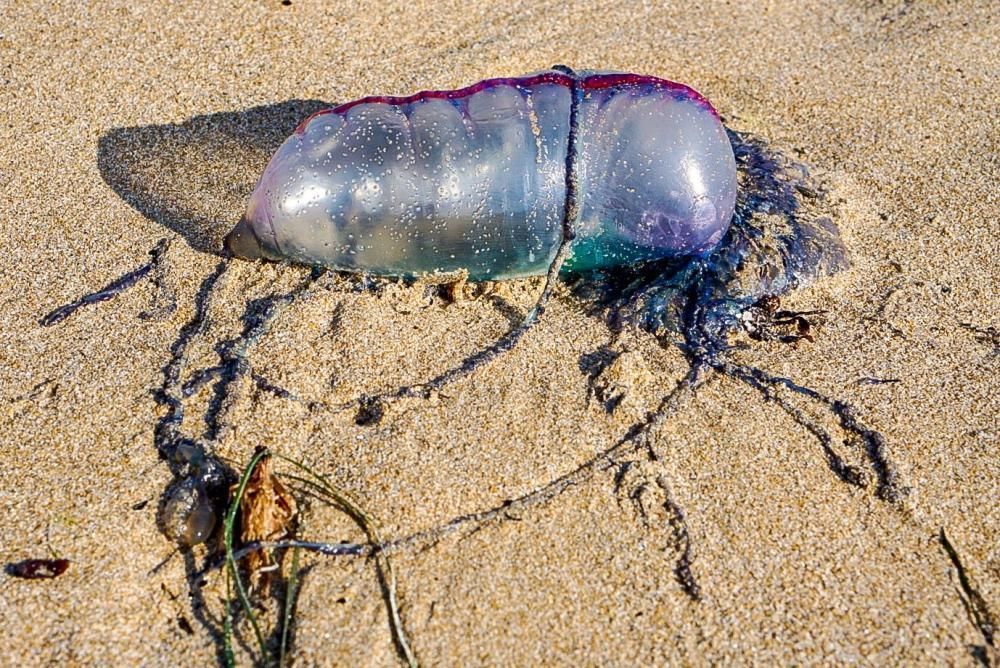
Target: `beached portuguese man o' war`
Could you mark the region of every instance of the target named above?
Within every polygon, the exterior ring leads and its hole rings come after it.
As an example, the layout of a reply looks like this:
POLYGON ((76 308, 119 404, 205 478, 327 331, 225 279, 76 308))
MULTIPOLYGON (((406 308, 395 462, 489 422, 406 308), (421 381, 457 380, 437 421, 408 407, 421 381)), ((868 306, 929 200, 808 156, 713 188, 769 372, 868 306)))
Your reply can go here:
MULTIPOLYGON (((880 433, 862 421, 859 410, 844 400, 755 366, 742 355, 752 340, 793 344, 813 340, 812 317, 824 312, 780 309, 779 298, 799 286, 849 267, 835 217, 838 203, 802 164, 787 158, 763 140, 727 127, 711 104, 691 87, 646 75, 572 70, 559 65, 537 74, 487 80, 456 90, 422 92, 406 97, 367 97, 307 116, 276 151, 253 190, 243 217, 226 238, 227 251, 195 292, 190 318, 178 331, 155 398, 160 409, 152 440, 173 474, 156 512, 163 533, 184 547, 212 540, 225 517, 224 540, 230 544, 237 514, 235 476, 215 450, 247 412, 233 410, 247 386, 254 392, 251 410, 259 410, 264 396, 299 404, 310 417, 352 412, 358 428, 381 422, 393 401, 441 397, 440 390, 512 350, 543 312, 556 284, 563 283, 575 305, 604 320, 615 338, 596 350, 553 363, 575 363, 605 410, 613 413, 621 396, 614 366, 632 344, 616 339, 625 327, 651 334, 662 347, 679 350, 689 364, 682 378, 614 443, 530 492, 387 540, 360 544, 296 542, 295 546, 329 555, 373 556, 435 542, 451 533, 514 518, 613 467, 616 487, 634 501, 653 488, 667 514, 675 577, 689 598, 701 600, 684 512, 672 493, 654 430, 679 413, 707 379, 718 375, 750 386, 814 437, 831 471, 842 480, 896 504, 909 492, 880 433), (254 367, 250 352, 263 347, 278 316, 327 291, 380 294, 387 283, 407 283, 446 306, 460 294, 487 295, 495 286, 463 283, 543 275, 547 278, 534 306, 499 339, 431 377, 386 389, 384 378, 345 402, 284 387, 254 367), (214 294, 248 288, 248 280, 273 293, 247 300, 235 338, 229 318, 215 318, 214 294), (297 262, 314 268, 281 272, 297 281, 291 289, 274 288, 233 257, 297 262), (203 350, 219 355, 205 366, 203 350)), ((151 250, 151 260, 102 288, 41 317, 40 326, 57 326, 82 307, 107 301, 148 276, 171 303, 159 313, 172 314, 177 302, 166 283, 168 238, 151 250)), ((266 112, 260 147, 292 128, 266 112)), ((343 299, 338 301, 322 336, 337 336, 343 299)), ((203 134, 171 123, 158 135, 203 134)), ((260 109, 235 114, 240 127, 260 109)), ((155 207, 126 198, 145 213, 155 207)), ((204 573, 188 570, 194 584, 204 573)), ((228 567, 240 559, 228 552, 228 567)))
POLYGON ((226 241, 231 252, 240 257, 282 259, 380 275, 407 276, 464 270, 472 280, 492 280, 546 274, 563 241, 573 240, 562 269, 579 272, 665 258, 705 254, 719 243, 731 223, 737 196, 736 164, 731 143, 717 113, 705 98, 688 86, 649 76, 618 73, 577 73, 559 67, 522 77, 489 79, 459 90, 422 92, 408 97, 368 97, 311 115, 277 151, 253 191, 245 216, 226 241))
MULTIPOLYGON (((365 426, 381 419, 383 404, 404 397, 427 396, 511 349, 542 312, 556 279, 565 279, 573 296, 615 328, 628 324, 652 333, 665 345, 677 345, 692 366, 656 414, 669 414, 675 397, 696 389, 711 369, 749 385, 768 397, 785 390, 831 413, 847 436, 863 443, 876 475, 879 495, 896 501, 904 492, 880 434, 861 423, 850 405, 787 379, 733 361, 731 335, 742 330, 755 340, 811 341, 809 313, 779 310, 778 297, 799 286, 848 267, 848 259, 823 188, 815 184, 805 166, 788 159, 761 140, 727 128, 707 99, 685 85, 639 74, 576 72, 560 66, 522 77, 489 79, 458 90, 421 92, 407 97, 368 97, 309 115, 277 150, 253 190, 245 214, 225 240, 231 256, 298 262, 316 267, 301 289, 318 279, 324 267, 354 273, 409 279, 439 272, 482 282, 546 274, 546 284, 534 308, 501 339, 432 379, 375 396, 362 395, 340 408, 357 410, 356 424, 365 426)), ((189 466, 165 505, 172 533, 188 544, 203 540, 218 515, 210 489, 222 489, 205 447, 181 457, 189 466)), ((829 446, 836 439, 791 402, 780 406, 818 437, 832 470, 847 483, 863 486, 868 477, 829 446)), ((294 303, 296 294, 276 295, 266 308, 248 319, 244 349, 260 338, 282 305, 294 303)), ((182 394, 165 390, 173 412, 163 431, 161 451, 179 452, 182 394)), ((208 296, 231 260, 226 256, 201 292, 208 296)), ((183 363, 184 344, 177 344, 176 366, 183 363)), ((685 590, 697 598, 697 586, 685 584, 685 590)), ((191 331, 205 320, 200 310, 191 331)))

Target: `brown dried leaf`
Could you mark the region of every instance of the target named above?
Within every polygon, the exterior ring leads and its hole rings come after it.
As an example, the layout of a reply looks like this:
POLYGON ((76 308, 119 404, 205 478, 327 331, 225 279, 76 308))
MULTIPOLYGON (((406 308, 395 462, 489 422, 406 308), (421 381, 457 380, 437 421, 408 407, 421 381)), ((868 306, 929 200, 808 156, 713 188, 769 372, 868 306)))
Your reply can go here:
MULTIPOLYGON (((275 541, 293 535, 297 509, 294 498, 272 471, 272 458, 268 453, 260 459, 249 477, 240 504, 240 539, 243 544, 261 541, 275 541)), ((278 567, 270 550, 257 550, 246 556, 246 565, 252 592, 268 586, 270 572, 278 567)))

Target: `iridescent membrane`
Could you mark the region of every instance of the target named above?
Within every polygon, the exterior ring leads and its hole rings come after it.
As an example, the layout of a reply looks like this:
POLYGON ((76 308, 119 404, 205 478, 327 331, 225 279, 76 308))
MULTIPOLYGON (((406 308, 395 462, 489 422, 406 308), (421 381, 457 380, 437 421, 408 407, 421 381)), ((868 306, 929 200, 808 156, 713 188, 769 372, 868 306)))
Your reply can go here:
POLYGON ((473 280, 493 280, 546 274, 569 226, 576 236, 565 269, 581 271, 664 258, 702 254, 717 245, 730 223, 736 197, 736 170, 732 149, 717 114, 705 98, 686 86, 648 76, 614 73, 569 73, 553 70, 521 77, 489 80, 456 91, 428 91, 404 98, 368 97, 312 116, 278 149, 253 192, 244 218, 227 240, 228 246, 238 257, 282 259, 380 275, 408 276, 465 269, 473 280), (567 208, 568 192, 577 206, 567 208))

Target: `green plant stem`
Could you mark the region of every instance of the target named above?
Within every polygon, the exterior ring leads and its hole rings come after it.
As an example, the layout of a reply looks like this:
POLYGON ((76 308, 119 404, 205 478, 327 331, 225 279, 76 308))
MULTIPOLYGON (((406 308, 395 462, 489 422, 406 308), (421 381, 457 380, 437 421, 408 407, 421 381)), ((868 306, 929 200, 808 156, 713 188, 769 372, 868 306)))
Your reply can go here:
MULTIPOLYGON (((241 500, 251 475, 260 460, 269 454, 266 449, 260 449, 250 460, 241 477, 227 513, 224 526, 224 545, 228 570, 235 583, 239 599, 250 622, 256 636, 260 651, 262 664, 267 665, 267 652, 265 642, 250 603, 248 595, 239 574, 238 564, 233 556, 233 536, 235 523, 241 500)), ((227 605, 231 605, 231 599, 227 591, 227 605)))

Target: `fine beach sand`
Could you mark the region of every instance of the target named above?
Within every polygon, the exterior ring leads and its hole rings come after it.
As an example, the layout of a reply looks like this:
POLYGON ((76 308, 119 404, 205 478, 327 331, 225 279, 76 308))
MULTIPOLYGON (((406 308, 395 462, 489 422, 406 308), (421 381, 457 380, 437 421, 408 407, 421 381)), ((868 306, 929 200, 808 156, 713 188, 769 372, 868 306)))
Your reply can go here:
MULTIPOLYGON (((816 417, 844 458, 870 472, 868 459, 818 406, 785 393, 770 401, 744 383, 715 374, 648 436, 660 459, 628 446, 538 503, 516 507, 476 532, 472 526, 393 554, 403 621, 416 655, 424 665, 797 663, 974 664, 997 659, 988 628, 1000 616, 1000 528, 998 279, 1000 272, 999 14, 992 2, 663 3, 659 2, 388 2, 361 9, 351 2, 160 3, 139 0, 93 4, 0 4, 0 352, 0 562, 57 555, 73 562, 56 580, 22 580, 0 573, 0 665, 205 665, 217 660, 224 579, 214 570, 195 591, 187 583, 205 550, 180 555, 157 527, 157 508, 173 476, 157 455, 153 432, 165 409, 157 400, 173 345, 193 316, 198 288, 220 262, 218 251, 270 154, 303 116, 325 106, 373 93, 400 94, 542 69, 555 64, 646 73, 689 83, 714 102, 727 123, 808 164, 827 189, 854 266, 784 298, 783 307, 827 311, 812 343, 755 342, 732 357, 855 405, 858 419, 882 434, 908 494, 896 504, 877 497, 874 475, 863 488, 845 484, 831 471, 819 441, 778 405, 782 400, 816 417), (161 239, 169 239, 160 270, 111 301, 84 307, 56 326, 40 326, 42 316, 138 267, 161 239), (682 554, 677 509, 683 510, 700 602, 686 595, 674 573, 682 554), (942 529, 961 562, 960 570, 941 544, 942 529)), ((350 277, 326 276, 282 312, 248 356, 254 374, 294 395, 284 399, 239 375, 220 414, 216 453, 238 469, 260 444, 305 461, 354 494, 390 538, 406 536, 535 492, 611 447, 668 393, 688 369, 683 354, 636 330, 616 333, 562 292, 514 350, 433 396, 391 404, 377 425, 356 425, 355 412, 322 408, 433 377, 496 340, 533 304, 539 281, 521 281, 448 304, 416 285, 357 292, 350 277), (625 388, 625 399, 610 414, 595 395, 603 383, 625 388), (620 354, 618 365, 595 378, 592 362, 620 354)), ((371 561, 305 556, 292 653, 298 665, 392 665, 399 662, 371 561)), ((183 378, 219 363, 252 301, 292 290, 310 275, 300 267, 234 261, 216 286, 205 326, 187 350, 183 378)), ((364 537, 343 515, 304 500, 303 537, 362 541, 364 537)), ((215 390, 211 381, 185 398, 184 434, 202 435, 215 390)))

